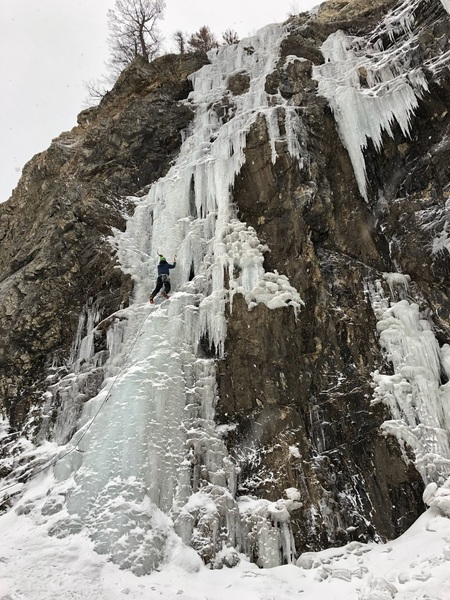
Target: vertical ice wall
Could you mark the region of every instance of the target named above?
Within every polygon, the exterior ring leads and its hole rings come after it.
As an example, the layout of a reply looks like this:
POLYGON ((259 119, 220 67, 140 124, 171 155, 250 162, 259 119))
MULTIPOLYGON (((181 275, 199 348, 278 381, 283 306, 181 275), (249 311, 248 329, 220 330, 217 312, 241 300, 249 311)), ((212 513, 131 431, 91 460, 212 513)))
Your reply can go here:
MULTIPOLYGON (((109 554, 117 564, 143 574, 181 551, 181 541, 192 545, 202 557, 210 558, 228 545, 250 553, 250 545, 258 547, 261 567, 293 560, 295 551, 289 529, 289 509, 296 506, 295 491, 277 503, 261 501, 253 518, 246 508, 241 510, 235 500, 237 474, 214 423, 215 385, 215 362, 204 350, 208 343, 213 353, 222 355, 226 331, 225 307, 236 293, 242 293, 250 308, 260 301, 272 309, 288 306, 298 314, 302 301, 283 274, 264 272, 263 247, 252 228, 237 219, 230 198, 234 179, 243 163, 246 134, 260 113, 266 118, 275 161, 275 141, 283 141, 294 156, 300 160, 300 122, 295 109, 278 96, 266 97, 265 78, 274 68, 283 31, 279 26, 270 26, 260 31, 257 37, 210 52, 211 63, 192 76, 194 90, 188 100, 196 115, 174 166, 138 203, 124 233, 118 232, 113 240, 123 269, 134 278, 134 303, 119 314, 108 332, 110 358, 105 367, 107 375, 100 393, 85 404, 79 427, 68 447, 77 449, 56 464, 55 473, 59 483, 45 503, 45 513, 54 514, 62 496, 67 499, 62 510, 52 520, 51 531, 59 535, 86 528, 98 551, 109 554), (171 272, 174 291, 169 302, 150 306, 147 299, 155 281, 157 252, 164 252, 170 262, 176 253, 178 266, 171 272), (247 92, 235 97, 226 89, 229 76, 246 72, 251 83, 247 92), (285 116, 286 132, 280 139, 278 118, 285 116)), ((78 352, 90 353, 89 336, 77 345, 78 352)), ((195 558, 184 550, 190 564, 195 565, 195 558)))

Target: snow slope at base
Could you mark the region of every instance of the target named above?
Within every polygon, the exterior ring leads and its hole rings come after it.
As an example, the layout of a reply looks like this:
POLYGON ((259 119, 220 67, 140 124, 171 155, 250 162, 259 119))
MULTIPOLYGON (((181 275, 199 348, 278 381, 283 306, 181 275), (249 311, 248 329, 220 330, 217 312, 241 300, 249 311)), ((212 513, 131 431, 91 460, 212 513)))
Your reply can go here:
POLYGON ((210 570, 193 561, 191 553, 174 555, 169 563, 160 571, 138 578, 128 571, 120 569, 93 551, 92 543, 81 534, 69 536, 62 539, 48 536, 44 527, 32 521, 31 515, 17 515, 12 511, 0 518, 0 600, 60 600, 71 599, 96 600, 153 600, 157 599, 214 600, 290 600, 297 597, 306 600, 321 598, 329 600, 382 600, 394 598, 398 600, 445 600, 450 598, 450 520, 431 507, 402 537, 386 544, 363 545, 355 542, 341 548, 306 554, 300 559, 303 567, 290 565, 267 569, 259 569, 242 557, 239 565, 233 569, 210 570))

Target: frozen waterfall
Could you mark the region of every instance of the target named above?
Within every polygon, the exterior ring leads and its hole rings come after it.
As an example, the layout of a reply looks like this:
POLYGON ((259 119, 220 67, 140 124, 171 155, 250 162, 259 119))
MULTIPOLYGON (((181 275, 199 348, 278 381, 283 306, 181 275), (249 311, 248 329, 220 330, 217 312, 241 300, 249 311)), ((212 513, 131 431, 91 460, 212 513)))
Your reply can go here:
MULTIPOLYGON (((246 134, 259 114, 266 118, 275 160, 275 141, 279 141, 278 113, 285 113, 286 130, 283 140, 294 156, 300 160, 299 126, 297 112, 280 97, 267 98, 265 77, 273 70, 284 31, 276 25, 262 29, 256 37, 209 52, 210 63, 192 76, 193 91, 187 101, 196 114, 177 159, 166 176, 155 183, 145 197, 136 200, 136 209, 124 232, 117 232, 112 240, 123 270, 133 277, 135 288, 133 305, 115 314, 108 332, 109 358, 105 365, 106 378, 100 393, 85 403, 79 426, 64 452, 70 452, 55 465, 56 486, 45 502, 43 513, 52 515, 51 532, 59 536, 87 529, 98 552, 108 554, 117 564, 143 575, 176 554, 191 568, 198 567, 199 555, 208 560, 223 556, 230 562, 230 548, 250 552, 248 534, 258 542, 260 566, 272 566, 295 559, 295 548, 289 528, 289 509, 297 505, 295 492, 274 504, 263 500, 250 511, 248 502, 239 506, 235 500, 237 473, 213 421, 216 397, 214 357, 223 353, 226 330, 225 306, 232 308, 233 294, 242 293, 250 308, 261 301, 273 310, 287 305, 298 314, 302 303, 299 295, 284 275, 263 271, 263 247, 252 228, 237 219, 230 197, 235 177, 243 164, 246 134), (173 291, 170 301, 149 306, 148 297, 154 284, 158 251, 178 257, 177 268, 171 272, 173 291), (226 89, 229 75, 244 72, 251 78, 248 92, 235 97, 226 89), (225 116, 217 109, 227 99, 225 116)), ((91 311, 80 316, 80 329, 87 333, 74 344, 74 364, 95 364, 93 337, 95 333, 91 311)))
MULTIPOLYGON (((205 561, 216 567, 236 564, 239 551, 255 558, 261 568, 295 562, 296 550, 290 526, 290 511, 300 506, 300 491, 291 487, 275 502, 247 497, 236 499, 238 473, 213 419, 217 400, 215 359, 223 355, 227 330, 226 311, 232 311, 235 294, 243 295, 250 311, 259 302, 274 310, 287 306, 301 319, 302 299, 283 273, 264 271, 264 246, 253 229, 239 220, 231 200, 235 178, 244 163, 246 137, 257 118, 265 117, 274 163, 280 142, 303 167, 306 152, 303 146, 304 127, 296 107, 279 94, 268 95, 265 88, 267 75, 274 71, 285 30, 276 24, 260 31, 256 37, 209 52, 210 63, 191 76, 193 90, 186 102, 195 115, 177 158, 166 175, 153 184, 145 196, 134 199, 135 210, 124 232, 116 231, 110 241, 116 251, 122 270, 134 279, 134 296, 130 306, 105 317, 95 304, 83 307, 72 349, 69 374, 49 383, 42 411, 52 406, 54 420, 46 417, 38 441, 49 440, 41 453, 58 452, 54 470, 43 468, 26 491, 19 508, 57 537, 86 532, 96 551, 141 576, 169 561, 194 571, 205 561), (149 305, 148 298, 155 281, 158 251, 170 260, 177 254, 177 268, 171 272, 173 290, 170 300, 149 305), (248 75, 249 89, 236 97, 227 89, 230 76, 248 75), (107 351, 95 352, 95 337, 107 320, 107 351)), ((392 296, 389 300, 380 281, 367 283, 381 344, 395 374, 374 373, 374 402, 385 402, 393 417, 382 428, 414 450, 417 466, 426 482, 443 483, 450 474, 450 382, 450 348, 440 348, 429 323, 417 305, 406 298, 410 278, 397 272, 384 275, 392 296)), ((427 86, 421 69, 409 69, 407 56, 414 42, 408 39, 413 8, 419 0, 411 0, 387 15, 381 29, 392 42, 388 49, 336 32, 321 47, 327 62, 314 70, 320 93, 330 101, 343 142, 350 155, 361 194, 367 196, 364 151, 369 139, 379 148, 383 132, 391 133, 395 121, 407 136, 414 111, 427 86)), ((445 230, 435 243, 437 251, 449 244, 445 230)), ((286 61, 302 60, 290 55, 286 61)))

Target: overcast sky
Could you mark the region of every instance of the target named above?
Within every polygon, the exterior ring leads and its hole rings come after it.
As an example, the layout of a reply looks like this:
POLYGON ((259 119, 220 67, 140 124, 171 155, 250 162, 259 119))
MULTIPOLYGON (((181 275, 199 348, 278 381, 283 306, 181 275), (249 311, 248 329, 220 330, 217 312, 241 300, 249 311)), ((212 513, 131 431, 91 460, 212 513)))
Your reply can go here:
MULTIPOLYGON (((54 137, 76 125, 76 115, 86 107, 87 94, 85 82, 99 79, 106 72, 105 63, 108 58, 107 34, 107 10, 114 7, 114 0, 0 0, 0 22, 2 34, 0 38, 0 202, 7 199, 16 185, 24 165, 36 153, 46 149, 54 137)), ((234 29, 241 38, 254 33, 263 26, 275 22, 283 22, 292 12, 303 12, 319 4, 320 0, 178 0, 166 0, 166 7, 160 27, 165 38, 165 50, 173 48, 171 36, 178 29, 190 34, 196 31, 203 25, 208 25, 219 39, 226 29, 234 29)))

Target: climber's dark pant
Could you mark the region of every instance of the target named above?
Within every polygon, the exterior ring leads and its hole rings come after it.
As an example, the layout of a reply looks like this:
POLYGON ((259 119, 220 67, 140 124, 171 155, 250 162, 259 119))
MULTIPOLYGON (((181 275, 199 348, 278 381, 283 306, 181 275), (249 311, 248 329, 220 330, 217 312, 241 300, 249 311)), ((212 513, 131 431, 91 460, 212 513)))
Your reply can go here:
POLYGON ((155 297, 160 291, 164 285, 164 289, 167 294, 170 292, 171 286, 169 277, 164 275, 162 276, 158 276, 155 288, 150 296, 155 297), (162 281, 164 277, 165 281, 162 281))

